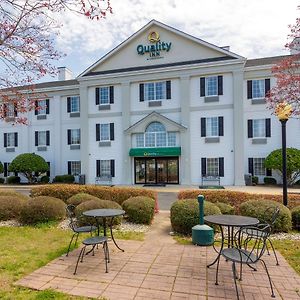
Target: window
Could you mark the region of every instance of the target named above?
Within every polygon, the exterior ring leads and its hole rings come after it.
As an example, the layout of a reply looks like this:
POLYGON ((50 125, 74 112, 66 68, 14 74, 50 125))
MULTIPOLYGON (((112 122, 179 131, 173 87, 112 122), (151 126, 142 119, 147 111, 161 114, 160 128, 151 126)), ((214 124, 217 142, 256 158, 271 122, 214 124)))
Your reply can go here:
POLYGON ((176 132, 168 132, 168 145, 169 147, 176 146, 176 132))
POLYGON ((111 172, 110 171, 110 160, 100 160, 100 177, 103 176, 110 176, 111 172))
POLYGON ((140 84, 140 101, 151 101, 167 99, 171 99, 171 81, 161 81, 159 82, 154 82, 144 83, 140 84))
POLYGON ((96 163, 96 176, 99 177, 114 177, 115 175, 115 160, 97 160, 96 163))
POLYGON ((253 99, 257 98, 261 98, 265 97, 265 81, 263 80, 253 80, 252 83, 252 97, 253 99))
POLYGON ((75 113, 80 111, 80 97, 78 96, 72 96, 67 98, 67 105, 68 107, 67 112, 71 113, 75 113))
POLYGON ((221 95, 223 95, 223 76, 210 76, 206 77, 201 77, 200 80, 200 97, 211 97, 221 95))
POLYGON ((6 107, 5 116, 9 118, 13 118, 17 116, 16 108, 14 103, 9 103, 5 104, 6 107))
POLYGON ((114 123, 109 123, 105 124, 96 124, 96 141, 104 142, 106 141, 110 141, 114 140, 114 123))
POLYGON ((218 117, 212 117, 210 118, 206 118, 206 135, 207 137, 211 137, 218 136, 219 131, 218 126, 218 117))
POLYGON ((96 101, 96 105, 106 105, 113 104, 114 102, 114 86, 106 86, 104 87, 98 87, 95 89, 96 97, 95 96, 96 101))
POLYGON ((69 161, 68 164, 68 174, 71 175, 77 176, 77 175, 81 174, 81 161, 69 161))
POLYGON ((136 134, 136 147, 144 147, 144 134, 142 133, 138 133, 140 134, 136 134))
POLYGON ((217 158, 207 158, 206 161, 207 174, 205 175, 212 176, 218 176, 219 174, 219 159, 217 158))
POLYGON ((265 120, 263 119, 255 119, 257 120, 253 120, 253 136, 254 138, 265 137, 265 120))
POLYGON ((71 145, 79 145, 80 143, 80 129, 69 129, 68 132, 68 144, 71 145))
POLYGON ((100 90, 100 105, 103 104, 109 104, 109 87, 101 87, 100 90))
POLYGON ((37 115, 46 115, 47 108, 45 107, 47 107, 46 100, 40 100, 39 102, 38 100, 38 105, 39 109, 37 111, 37 115))
POLYGON ((18 145, 18 133, 14 132, 10 133, 4 133, 4 147, 10 148, 15 147, 19 146, 18 145))
POLYGON ((253 174, 256 176, 262 176, 260 175, 264 176, 266 175, 266 171, 264 165, 265 158, 253 158, 253 174))
POLYGON ((109 124, 100 124, 100 141, 106 141, 110 140, 109 128, 109 124))
POLYGON ((49 146, 50 144, 50 131, 35 131, 35 146, 49 146))

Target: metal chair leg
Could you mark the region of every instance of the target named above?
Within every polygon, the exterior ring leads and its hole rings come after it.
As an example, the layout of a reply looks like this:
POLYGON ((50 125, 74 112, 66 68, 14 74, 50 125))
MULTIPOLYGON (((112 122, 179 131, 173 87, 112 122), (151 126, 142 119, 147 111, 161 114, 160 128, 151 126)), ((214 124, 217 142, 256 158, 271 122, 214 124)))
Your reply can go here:
POLYGON ((80 261, 82 264, 84 255, 85 254, 86 246, 84 246, 83 249, 81 257, 81 261, 80 261))
POLYGON ((276 265, 279 265, 277 254, 276 255, 275 249, 271 240, 268 238, 267 242, 268 240, 272 248, 276 261, 276 265))
POLYGON ((77 244, 79 233, 77 233, 76 240, 75 241, 75 245, 74 243, 75 247, 77 244))
POLYGON ((81 250, 78 257, 74 272, 73 274, 75 275, 77 271, 79 261, 82 254, 86 246, 84 246, 81 250))
POLYGON ((271 293, 272 291, 271 296, 273 298, 275 298, 275 296, 271 280, 268 270, 268 269, 265 262, 263 261, 265 260, 260 259, 260 260, 262 263, 268 276, 269 282, 271 289, 271 293))
POLYGON ((68 256, 69 252, 70 252, 70 248, 75 235, 77 234, 75 233, 74 233, 70 241, 67 252, 66 256, 68 256))
POLYGON ((103 244, 104 248, 103 246, 104 256, 106 271, 107 274, 108 272, 108 265, 107 267, 108 261, 108 255, 107 250, 108 252, 107 242, 104 242, 103 244))
POLYGON ((235 262, 233 262, 232 265, 232 269, 234 281, 236 291, 237 297, 238 300, 239 300, 239 296, 237 284, 236 279, 237 279, 235 262))
POLYGON ((216 278, 215 286, 216 285, 218 285, 218 273, 219 269, 220 257, 219 258, 217 262, 216 278))

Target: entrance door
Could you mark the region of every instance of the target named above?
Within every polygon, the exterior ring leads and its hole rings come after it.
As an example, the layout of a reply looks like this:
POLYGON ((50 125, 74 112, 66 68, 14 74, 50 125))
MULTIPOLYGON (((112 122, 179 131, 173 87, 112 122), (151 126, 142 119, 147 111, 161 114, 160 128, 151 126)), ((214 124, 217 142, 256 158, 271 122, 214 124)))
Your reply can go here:
POLYGON ((156 168, 155 159, 147 159, 146 162, 146 178, 145 183, 155 184, 156 182, 156 168))
POLYGON ((167 183, 168 181, 168 169, 167 164, 168 166, 168 160, 166 159, 162 159, 160 158, 156 160, 157 170, 157 183, 167 183))

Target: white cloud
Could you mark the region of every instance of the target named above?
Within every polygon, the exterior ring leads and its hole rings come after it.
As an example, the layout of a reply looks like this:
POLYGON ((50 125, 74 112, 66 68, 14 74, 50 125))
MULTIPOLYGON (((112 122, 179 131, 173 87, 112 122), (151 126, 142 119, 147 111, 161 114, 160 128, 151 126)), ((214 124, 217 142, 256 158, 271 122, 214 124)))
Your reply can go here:
POLYGON ((61 16, 61 21, 64 25, 60 31, 60 35, 57 41, 58 47, 68 55, 68 61, 73 57, 75 69, 79 72, 124 40, 151 20, 155 19, 190 34, 219 46, 230 45, 232 51, 249 58, 284 54, 283 50, 287 35, 289 31, 287 26, 295 21, 299 10, 297 11, 298 0, 281 1, 265 0, 212 0, 208 1, 198 0, 110 0, 114 13, 102 21, 90 21, 81 16, 77 16, 69 12, 61 16))

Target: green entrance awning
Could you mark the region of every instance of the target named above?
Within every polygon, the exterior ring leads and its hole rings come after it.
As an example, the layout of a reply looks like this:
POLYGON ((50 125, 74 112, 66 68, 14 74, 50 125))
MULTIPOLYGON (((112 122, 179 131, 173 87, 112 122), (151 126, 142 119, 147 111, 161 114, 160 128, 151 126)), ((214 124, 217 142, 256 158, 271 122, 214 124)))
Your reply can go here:
POLYGON ((129 152, 129 156, 146 157, 168 156, 180 156, 181 154, 181 147, 160 147, 158 148, 131 148, 129 152))

